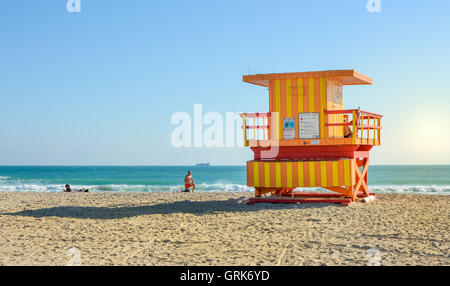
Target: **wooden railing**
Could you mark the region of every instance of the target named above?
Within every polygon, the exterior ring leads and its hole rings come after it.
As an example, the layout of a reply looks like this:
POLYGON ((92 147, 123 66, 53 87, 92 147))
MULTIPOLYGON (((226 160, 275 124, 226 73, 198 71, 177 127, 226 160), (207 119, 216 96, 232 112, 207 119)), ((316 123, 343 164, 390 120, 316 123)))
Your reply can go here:
POLYGON ((359 143, 364 144, 370 144, 371 141, 376 145, 380 145, 381 133, 381 121, 382 115, 360 110, 361 109, 351 109, 349 110, 325 110, 325 115, 327 116, 326 121, 327 122, 329 121, 329 115, 343 115, 344 119, 343 122, 334 123, 325 123, 325 127, 344 127, 348 126, 351 131, 351 136, 354 145, 356 144, 357 139, 361 139, 359 143), (348 116, 351 115, 351 118, 348 116))
MULTIPOLYGON (((325 126, 329 131, 324 139, 336 139, 345 137, 344 131, 345 127, 352 132, 348 138, 352 138, 352 144, 357 144, 380 145, 381 133, 381 121, 382 115, 356 109, 348 110, 324 110, 325 120, 325 126), (332 127, 340 132, 335 132, 330 136, 332 127), (342 117, 336 117, 331 120, 333 115, 342 115, 342 117)), ((270 122, 273 118, 270 112, 268 113, 245 113, 239 114, 242 118, 243 137, 245 146, 249 146, 249 141, 258 141, 271 140, 271 124, 278 124, 270 122)), ((273 139, 277 139, 277 135, 274 135, 273 139)), ((273 130, 276 134, 278 129, 273 130)))

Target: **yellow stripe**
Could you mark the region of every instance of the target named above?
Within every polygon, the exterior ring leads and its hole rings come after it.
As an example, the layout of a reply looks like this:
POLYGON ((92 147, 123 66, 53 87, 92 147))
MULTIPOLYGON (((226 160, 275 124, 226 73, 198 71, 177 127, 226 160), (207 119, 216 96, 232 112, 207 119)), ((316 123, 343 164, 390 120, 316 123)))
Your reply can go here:
MULTIPOLYGON (((280 118, 281 114, 279 112, 275 112, 275 113, 271 115, 274 116, 274 125, 275 131, 270 131, 272 132, 276 132, 274 133, 276 138, 274 139, 279 140, 281 137, 282 139, 281 133, 280 118)), ((271 124, 270 122, 269 124, 271 124)))
POLYGON ((355 183, 355 161, 353 158, 351 161, 351 179, 352 185, 355 185, 356 181, 355 183))
POLYGON ((287 178, 286 179, 287 187, 293 187, 292 178, 292 162, 287 162, 286 165, 286 174, 287 178))
POLYGON ((300 77, 298 80, 297 78, 297 82, 298 98, 298 113, 302 113, 303 111, 303 98, 304 94, 303 89, 303 81, 300 77))
MULTIPOLYGON (((377 144, 380 145, 381 138, 380 131, 382 130, 378 129, 377 130, 377 144)), ((382 119, 378 118, 377 121, 377 126, 379 127, 381 126, 380 121, 382 119)))
POLYGON ((314 187, 316 186, 315 177, 315 166, 314 162, 309 162, 309 167, 310 183, 310 187, 314 187))
POLYGON ((298 162, 298 187, 304 187, 304 179, 303 175, 304 177, 303 168, 303 162, 298 162))
POLYGON ((277 187, 281 187, 281 163, 277 162, 275 163, 276 177, 276 182, 275 186, 277 187))
POLYGON ((314 98, 315 98, 314 78, 309 78, 309 112, 315 112, 314 108, 315 104, 314 98))
POLYGON ((243 134, 244 146, 246 147, 248 146, 247 135, 246 120, 246 116, 244 113, 242 117, 243 125, 243 134))
POLYGON ((254 187, 259 187, 259 164, 256 162, 253 163, 254 179, 254 187))
POLYGON ((264 163, 264 175, 265 183, 265 187, 270 187, 270 164, 268 163, 264 163))
POLYGON ((320 129, 321 138, 325 138, 325 122, 324 111, 326 108, 326 93, 325 95, 326 88, 324 87, 325 79, 326 78, 320 78, 320 96, 321 108, 320 113, 321 131, 320 129))
POLYGON ((347 186, 351 186, 350 173, 350 160, 344 160, 344 171, 345 185, 347 186))
POLYGON ((278 122, 279 130, 279 137, 277 138, 281 139, 283 138, 282 133, 283 128, 282 125, 283 123, 281 117, 281 111, 278 116, 278 120, 279 124, 278 122))
POLYGON ((338 167, 338 163, 337 161, 333 161, 332 164, 332 171, 333 175, 332 173, 333 178, 332 176, 333 182, 333 186, 339 186, 339 178, 338 167))
POLYGON ((353 121, 352 129, 353 127, 352 132, 353 132, 352 139, 352 144, 356 144, 356 137, 358 132, 357 131, 355 128, 356 128, 356 113, 354 110, 352 113, 353 120, 352 118, 352 123, 353 121))
POLYGON ((275 80, 275 112, 278 112, 278 115, 275 117, 279 120, 278 121, 276 125, 278 128, 279 129, 276 133, 278 137, 275 139, 278 139, 282 138, 281 132, 282 132, 280 116, 281 110, 281 97, 280 95, 281 91, 280 80, 275 80))
POLYGON ((291 81, 292 80, 288 79, 286 81, 286 113, 287 117, 292 117, 292 94, 291 81))
POLYGON ((327 186, 327 178, 326 165, 326 161, 322 161, 320 162, 321 182, 321 186, 323 187, 327 186))

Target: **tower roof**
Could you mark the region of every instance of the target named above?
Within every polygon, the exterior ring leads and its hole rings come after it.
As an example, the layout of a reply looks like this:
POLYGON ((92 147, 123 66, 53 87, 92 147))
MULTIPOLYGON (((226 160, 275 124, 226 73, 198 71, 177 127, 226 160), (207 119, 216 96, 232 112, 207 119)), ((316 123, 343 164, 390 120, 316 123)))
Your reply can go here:
POLYGON ((290 79, 318 77, 325 77, 331 79, 336 79, 340 81, 343 85, 361 85, 372 84, 373 80, 369 77, 362 74, 354 70, 330 70, 326 71, 316 71, 306 72, 284 73, 261 74, 251 75, 243 75, 243 81, 246 82, 266 87, 269 87, 269 80, 286 79, 290 79))

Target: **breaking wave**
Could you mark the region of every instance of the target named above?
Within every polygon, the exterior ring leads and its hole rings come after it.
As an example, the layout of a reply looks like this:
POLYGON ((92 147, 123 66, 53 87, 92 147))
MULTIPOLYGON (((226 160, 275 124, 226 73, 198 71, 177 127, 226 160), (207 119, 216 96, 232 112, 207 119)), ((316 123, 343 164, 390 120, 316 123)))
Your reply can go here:
MULTIPOLYGON (((70 185, 73 190, 85 188, 93 192, 178 192, 184 189, 184 186, 180 185, 141 185, 112 184, 108 185, 70 185)), ((9 191, 13 192, 17 191, 28 192, 56 192, 63 191, 64 187, 64 184, 52 184, 48 185, 38 184, 32 184, 26 183, 24 184, 0 184, 0 191, 9 191)), ((196 184, 196 191, 203 192, 248 192, 253 191, 253 189, 244 185, 234 184, 203 184, 196 184)))
MULTIPOLYGON (((72 189, 77 190, 77 189, 86 188, 93 192, 178 192, 185 188, 181 185, 137 185, 115 184, 111 184, 109 185, 71 185, 72 189)), ((388 193, 405 194, 409 193, 424 194, 450 194, 450 185, 369 185, 370 191, 377 193, 388 193)), ((0 176, 0 191, 23 192, 61 192, 64 188, 64 184, 51 184, 29 183, 5 183, 6 178, 0 176)), ((224 184, 220 183, 214 184, 209 184, 203 183, 201 184, 197 184, 196 191, 203 192, 251 192, 255 189, 239 184, 224 184)))

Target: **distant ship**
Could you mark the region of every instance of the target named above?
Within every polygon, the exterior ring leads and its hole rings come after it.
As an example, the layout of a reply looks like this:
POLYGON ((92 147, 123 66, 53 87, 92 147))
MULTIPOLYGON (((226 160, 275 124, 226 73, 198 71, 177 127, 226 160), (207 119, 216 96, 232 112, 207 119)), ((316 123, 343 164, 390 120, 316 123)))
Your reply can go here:
POLYGON ((196 166, 210 166, 210 163, 208 162, 204 163, 197 163, 196 166))

